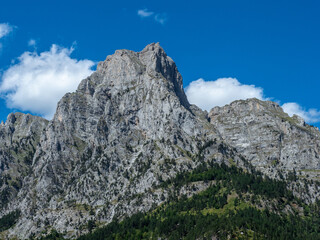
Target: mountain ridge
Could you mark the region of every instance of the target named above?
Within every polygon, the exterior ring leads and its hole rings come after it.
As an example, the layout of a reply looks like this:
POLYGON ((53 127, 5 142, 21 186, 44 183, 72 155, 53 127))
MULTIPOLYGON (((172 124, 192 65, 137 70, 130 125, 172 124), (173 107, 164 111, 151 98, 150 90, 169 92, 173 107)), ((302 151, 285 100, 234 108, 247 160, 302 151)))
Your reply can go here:
MULTIPOLYGON (((35 140, 28 144, 34 147, 29 160, 27 169, 19 178, 21 183, 16 189, 10 180, 1 185, 1 194, 5 195, 8 190, 11 196, 6 203, 1 202, 0 217, 18 209, 22 212, 15 225, 3 232, 5 236, 25 239, 55 229, 60 232, 67 232, 66 238, 75 237, 87 232, 86 223, 93 219, 101 225, 111 222, 113 218, 119 218, 141 212, 145 212, 167 201, 172 194, 170 189, 159 190, 155 187, 183 172, 191 171, 204 163, 210 162, 234 164, 250 173, 252 168, 258 168, 267 176, 277 179, 291 176, 293 170, 298 172, 309 163, 314 171, 310 176, 301 173, 301 179, 287 185, 295 194, 308 202, 317 201, 319 185, 311 182, 307 189, 299 187, 303 179, 314 180, 318 177, 319 161, 317 156, 320 137, 315 128, 305 124, 297 117, 291 118, 271 102, 264 102, 254 99, 234 102, 227 106, 214 108, 208 113, 189 103, 183 89, 182 77, 173 61, 157 43, 151 43, 140 52, 119 50, 98 64, 96 72, 80 82, 77 90, 62 97, 52 120, 48 122, 37 117, 15 113, 23 119, 29 117, 35 121, 39 127, 31 132, 35 140), (313 139, 314 144, 307 145, 306 154, 299 155, 291 148, 287 151, 290 156, 288 163, 299 157, 300 163, 285 165, 287 159, 267 153, 274 149, 278 149, 274 144, 281 146, 281 151, 292 143, 294 137, 298 138, 295 144, 302 145, 298 152, 305 150, 303 145, 313 139), (247 138, 246 129, 252 129, 252 138, 247 138), (267 148, 251 150, 268 142, 267 148), (256 142, 254 136, 266 136, 256 142), (237 141, 248 145, 237 145, 237 141), (256 154, 264 151, 264 156, 256 154), (237 118, 237 125, 233 121, 237 118), (264 123, 267 127, 261 128, 264 123)), ((7 162, 14 156, 13 169, 19 167, 20 158, 12 154, 0 156, 0 164, 7 162)), ((14 114, 0 127, 0 132, 12 123, 14 114)), ((198 189, 206 189, 209 185, 201 183, 198 189)), ((184 190, 190 196, 198 191, 184 190)), ((1 179, 5 179, 5 171, 0 171, 1 179)))

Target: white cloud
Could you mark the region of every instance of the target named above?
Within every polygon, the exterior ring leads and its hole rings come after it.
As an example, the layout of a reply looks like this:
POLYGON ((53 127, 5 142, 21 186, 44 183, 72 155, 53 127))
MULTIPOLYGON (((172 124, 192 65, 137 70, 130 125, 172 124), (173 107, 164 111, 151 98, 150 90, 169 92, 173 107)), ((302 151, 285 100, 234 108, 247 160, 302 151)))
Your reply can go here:
POLYGON ((137 11, 138 16, 140 16, 142 18, 147 18, 153 16, 153 20, 163 25, 167 20, 167 14, 165 13, 157 13, 150 11, 149 10, 145 8, 146 9, 141 9, 137 11))
POLYGON ((306 122, 311 123, 313 123, 320 122, 320 111, 313 109, 306 110, 298 104, 294 102, 290 102, 282 105, 283 110, 291 116, 292 116, 295 114, 303 118, 306 122))
POLYGON ((149 17, 155 13, 151 11, 148 11, 148 9, 141 9, 139 10, 138 10, 137 14, 141 17, 143 18, 148 17, 149 17))
POLYGON ((156 22, 161 23, 159 24, 164 24, 167 20, 167 15, 164 13, 160 13, 162 14, 156 14, 154 18, 156 22))
POLYGON ((0 26, 0 39, 4 37, 9 34, 12 30, 12 27, 7 23, 1 23, 0 26))
POLYGON ((32 39, 31 38, 28 42, 28 46, 33 47, 37 46, 36 45, 36 40, 32 39))
MULTIPOLYGON (((0 39, 1 39, 8 35, 13 29, 13 27, 7 23, 0 23, 0 39)), ((2 50, 3 45, 0 41, 0 50, 2 50)))
POLYGON ((257 98, 263 100, 263 89, 253 85, 249 85, 241 84, 237 79, 233 78, 220 78, 214 81, 205 81, 201 78, 197 80, 190 83, 186 88, 186 94, 190 103, 194 104, 205 110, 209 111, 215 106, 223 106, 230 103, 235 100, 251 98, 257 98))
POLYGON ((0 92, 5 97, 8 108, 16 108, 25 111, 30 111, 41 115, 49 119, 53 116, 57 103, 64 94, 75 90, 81 80, 89 75, 94 71, 90 70, 95 63, 89 60, 82 60, 72 59, 70 56, 74 48, 63 48, 53 44, 50 50, 39 54, 35 52, 24 52, 18 59, 18 63, 12 65, 9 69, 4 72, 0 86, 0 92))

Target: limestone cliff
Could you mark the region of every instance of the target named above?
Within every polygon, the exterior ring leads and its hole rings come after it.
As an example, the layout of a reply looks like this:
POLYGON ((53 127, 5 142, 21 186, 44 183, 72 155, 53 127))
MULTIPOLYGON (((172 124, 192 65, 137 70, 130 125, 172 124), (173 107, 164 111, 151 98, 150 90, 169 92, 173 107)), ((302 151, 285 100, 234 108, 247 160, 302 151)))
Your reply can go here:
POLYGON ((214 108, 209 115, 188 102, 183 89, 182 78, 174 62, 157 43, 148 45, 140 52, 125 50, 119 50, 98 64, 97 71, 82 81, 75 92, 66 94, 59 102, 53 120, 48 122, 40 118, 21 114, 9 115, 7 122, 0 127, 0 155, 2 191, 10 186, 10 194, 6 201, 1 199, 1 216, 16 210, 21 210, 21 216, 13 227, 3 232, 3 236, 24 238, 54 229, 67 233, 67 237, 77 236, 88 231, 85 225, 90 218, 101 224, 109 223, 114 217, 121 217, 141 211, 146 211, 168 199, 174 193, 169 189, 162 190, 157 187, 160 183, 182 171, 190 171, 203 162, 214 160, 218 163, 236 164, 248 171, 255 166, 269 176, 277 178, 280 170, 286 173, 295 170, 310 169, 315 172, 319 168, 318 149, 320 138, 318 130, 307 125, 297 118, 290 118, 274 103, 255 100, 239 101, 222 108, 214 108), (18 181, 18 188, 6 176, 18 181))

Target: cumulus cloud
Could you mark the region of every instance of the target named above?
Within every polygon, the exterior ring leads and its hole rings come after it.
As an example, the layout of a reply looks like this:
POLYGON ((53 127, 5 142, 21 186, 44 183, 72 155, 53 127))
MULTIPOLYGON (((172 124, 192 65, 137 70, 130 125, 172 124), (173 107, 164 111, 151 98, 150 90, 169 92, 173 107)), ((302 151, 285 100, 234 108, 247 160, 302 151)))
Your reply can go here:
POLYGON ((0 39, 4 37, 9 34, 12 30, 13 29, 12 26, 11 26, 7 23, 1 23, 0 26, 0 39))
POLYGON ((320 111, 313 109, 306 110, 298 104, 294 102, 290 102, 282 105, 283 110, 291 116, 292 116, 295 114, 303 118, 306 122, 311 123, 315 123, 320 122, 320 111))
POLYGON ((3 73, 2 80, 0 84, 0 92, 5 99, 9 108, 14 108, 39 114, 49 119, 53 117, 58 100, 67 92, 75 91, 81 80, 91 74, 94 62, 87 60, 79 60, 71 58, 70 56, 74 49, 64 48, 53 44, 50 50, 39 54, 35 52, 26 52, 21 55, 16 63, 3 73))
POLYGON ((186 88, 186 94, 190 103, 194 104, 198 106, 203 109, 208 111, 215 106, 223 106, 230 103, 235 100, 251 98, 257 98, 263 100, 263 89, 259 87, 253 85, 249 85, 241 84, 237 79, 233 78, 220 78, 214 81, 206 81, 201 78, 197 80, 190 83, 186 88))
POLYGON ((139 10, 138 10, 137 14, 141 17, 143 18, 152 16, 154 13, 155 12, 149 11, 147 10, 149 9, 141 9, 139 10))
POLYGON ((140 16, 142 18, 147 18, 153 16, 153 20, 163 25, 167 20, 167 14, 165 13, 156 13, 145 8, 146 9, 141 9, 137 11, 138 16, 140 16))

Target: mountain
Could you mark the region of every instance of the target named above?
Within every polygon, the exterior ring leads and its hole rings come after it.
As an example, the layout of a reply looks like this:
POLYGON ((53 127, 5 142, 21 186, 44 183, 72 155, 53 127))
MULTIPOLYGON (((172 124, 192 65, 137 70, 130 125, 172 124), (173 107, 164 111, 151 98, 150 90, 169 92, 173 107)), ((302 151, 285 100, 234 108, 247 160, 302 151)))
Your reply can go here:
MULTIPOLYGON (((287 178, 298 178, 292 174, 298 175, 299 179, 319 181, 320 173, 319 169, 320 138, 320 134, 319 129, 306 124, 302 118, 296 115, 289 117, 278 104, 270 101, 261 101, 257 99, 250 99, 237 101, 223 107, 216 107, 211 110, 209 114, 210 123, 214 125, 224 140, 251 163, 256 169, 273 178, 279 178, 284 176, 287 178)), ((316 184, 311 183, 306 191, 298 190, 300 184, 299 181, 294 181, 292 187, 296 194, 312 203, 319 198, 319 190, 316 184)))
MULTIPOLYGON (((221 209, 237 195, 255 194, 280 199, 286 199, 287 213, 306 207, 316 209, 319 186, 317 179, 319 170, 319 130, 306 124, 298 116, 290 117, 276 104, 252 99, 234 102, 222 108, 216 107, 208 113, 189 103, 183 90, 182 77, 173 61, 158 44, 147 45, 141 52, 119 50, 98 64, 96 72, 82 81, 75 92, 66 94, 58 103, 56 113, 51 121, 20 113, 10 114, 6 123, 0 125, 0 189, 1 193, 0 226, 2 237, 25 239, 52 233, 46 237, 63 234, 64 238, 74 238, 110 223, 116 224, 120 221, 164 207, 171 201, 173 206, 186 198, 191 200, 212 189, 213 185, 220 186, 215 191, 223 191, 220 184, 233 186, 223 195, 221 209), (280 185, 283 195, 261 194, 232 184, 238 174, 242 178, 251 179, 250 186, 258 182, 278 190, 280 185), (217 178, 221 171, 225 174, 223 179, 217 178)), ((278 215, 285 210, 272 208, 272 200, 268 199, 263 203, 278 215)), ((297 214, 308 216, 302 209, 297 214)))
POLYGON ((10 202, 13 201, 22 185, 25 177, 32 171, 32 160, 39 143, 40 136, 48 124, 48 121, 39 117, 31 116, 30 114, 14 113, 10 113, 5 124, 2 122, 0 126, 0 165, 1 177, 0 181, 1 189, 1 210, 10 202))

